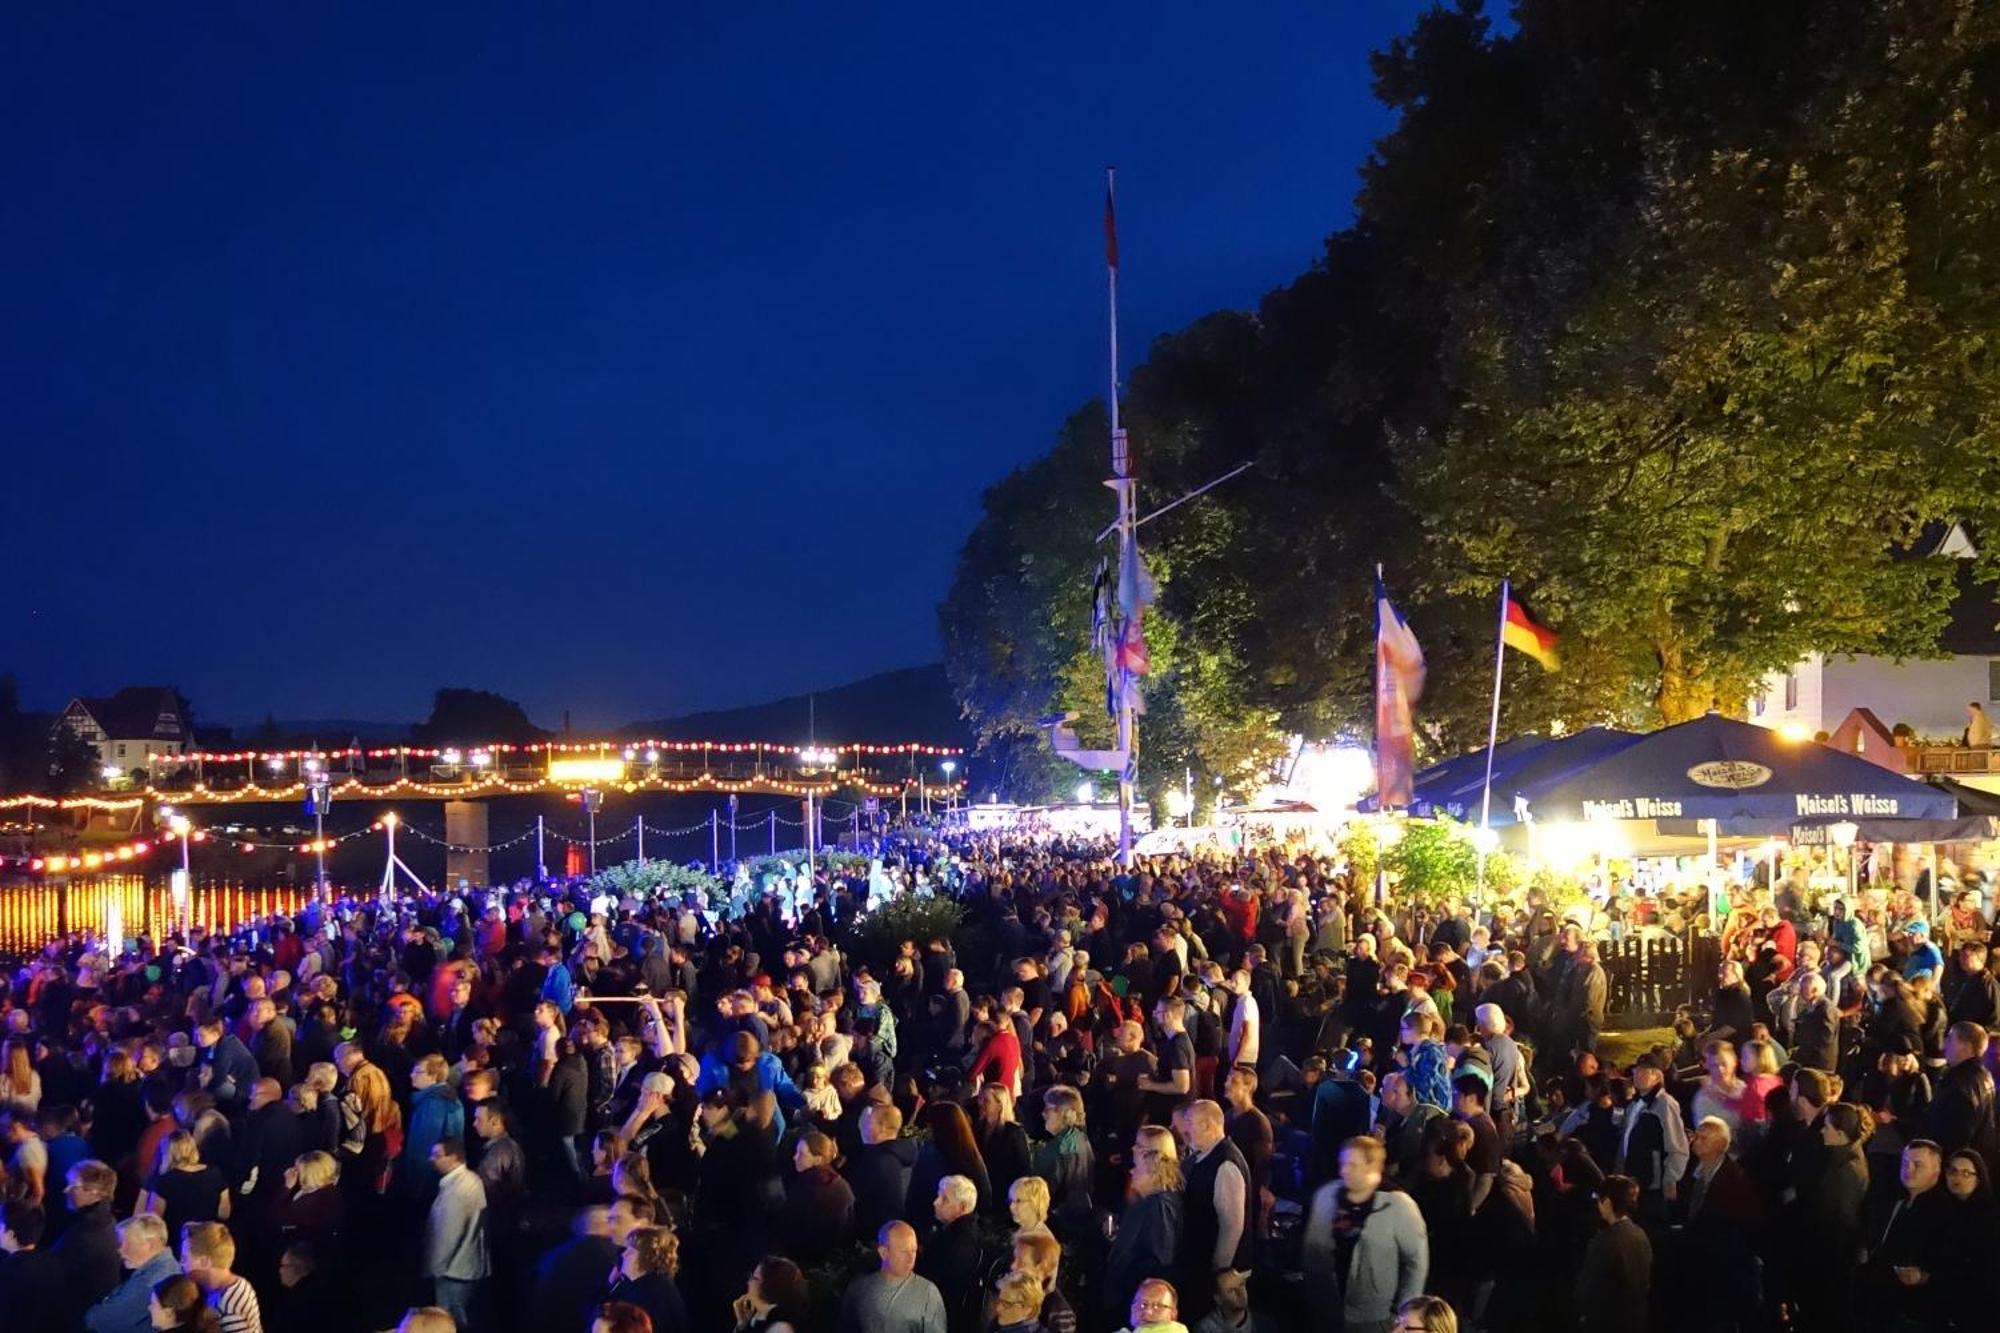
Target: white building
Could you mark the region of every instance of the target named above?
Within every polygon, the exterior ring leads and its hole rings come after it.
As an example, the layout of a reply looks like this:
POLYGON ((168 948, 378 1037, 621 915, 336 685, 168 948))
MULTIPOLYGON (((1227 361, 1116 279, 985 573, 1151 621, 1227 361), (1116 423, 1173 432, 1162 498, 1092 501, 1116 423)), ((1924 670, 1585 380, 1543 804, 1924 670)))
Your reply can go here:
POLYGON ((193 741, 188 729, 185 704, 177 690, 170 687, 128 687, 107 698, 74 698, 59 717, 56 726, 65 727, 96 748, 100 761, 108 776, 113 769, 121 776, 137 770, 150 770, 156 759, 182 754, 193 741))
POLYGON ((1962 561, 1958 577, 1960 588, 1950 622, 1940 635, 1939 647, 1947 656, 1923 659, 1813 654, 1788 671, 1767 676, 1763 693, 1751 701, 1749 721, 1807 736, 1835 730, 1854 708, 1867 708, 1891 728, 1906 724, 1922 740, 1958 742, 1967 725, 1969 704, 1978 702, 2000 720, 2000 606, 1990 589, 1972 581, 1969 563, 1977 553, 1963 527, 1955 525, 1941 534, 1923 555, 1962 561))

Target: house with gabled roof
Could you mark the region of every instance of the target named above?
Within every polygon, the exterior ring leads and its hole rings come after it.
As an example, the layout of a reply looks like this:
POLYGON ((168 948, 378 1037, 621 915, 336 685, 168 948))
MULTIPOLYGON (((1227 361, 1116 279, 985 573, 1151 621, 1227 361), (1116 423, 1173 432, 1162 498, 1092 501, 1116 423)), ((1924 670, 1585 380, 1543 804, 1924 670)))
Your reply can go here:
POLYGON ((138 686, 125 688, 108 697, 76 697, 60 714, 55 725, 68 730, 97 749, 102 766, 121 775, 138 770, 150 770, 156 760, 186 753, 192 741, 186 702, 174 687, 138 686))
POLYGON ((1808 737, 1837 728, 1857 709, 1866 709, 1892 730, 1906 726, 1918 741, 1957 742, 1969 724, 1969 704, 1978 703, 2000 722, 2000 606, 1992 586, 1973 576, 1978 549, 1964 524, 1938 525, 1906 558, 1955 560, 1957 591, 1948 623, 1939 636, 1937 657, 1900 659, 1873 655, 1812 654, 1787 671, 1766 677, 1762 691, 1751 700, 1748 720, 1808 737))

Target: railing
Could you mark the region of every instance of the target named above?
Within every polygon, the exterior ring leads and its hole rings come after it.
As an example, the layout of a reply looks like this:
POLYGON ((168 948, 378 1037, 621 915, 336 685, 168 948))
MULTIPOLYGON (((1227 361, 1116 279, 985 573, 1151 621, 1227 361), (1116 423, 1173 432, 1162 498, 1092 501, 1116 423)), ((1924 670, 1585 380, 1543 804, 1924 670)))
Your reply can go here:
POLYGON ((2000 749, 1954 745, 1921 745, 1912 748, 1916 772, 1926 774, 2000 774, 2000 749))

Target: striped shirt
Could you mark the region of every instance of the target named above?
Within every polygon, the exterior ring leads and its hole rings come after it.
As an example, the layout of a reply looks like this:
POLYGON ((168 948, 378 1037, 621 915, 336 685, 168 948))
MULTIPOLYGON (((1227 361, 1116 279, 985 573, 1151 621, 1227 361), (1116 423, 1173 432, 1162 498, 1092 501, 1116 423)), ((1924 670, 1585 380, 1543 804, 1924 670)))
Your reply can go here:
POLYGON ((228 1284, 210 1293, 209 1302, 218 1315, 221 1333, 262 1333, 260 1306, 255 1290, 247 1280, 237 1277, 228 1284))

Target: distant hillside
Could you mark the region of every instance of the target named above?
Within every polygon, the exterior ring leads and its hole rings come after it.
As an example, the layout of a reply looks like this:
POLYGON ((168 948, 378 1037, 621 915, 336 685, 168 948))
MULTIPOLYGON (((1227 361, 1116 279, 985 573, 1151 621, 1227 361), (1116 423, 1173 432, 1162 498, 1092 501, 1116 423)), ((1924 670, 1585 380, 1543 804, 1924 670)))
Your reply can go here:
POLYGON ((729 741, 807 742, 810 727, 821 741, 884 744, 910 741, 970 747, 970 738, 953 697, 941 662, 883 673, 810 695, 802 694, 771 702, 634 724, 623 734, 671 739, 709 739, 729 741))

